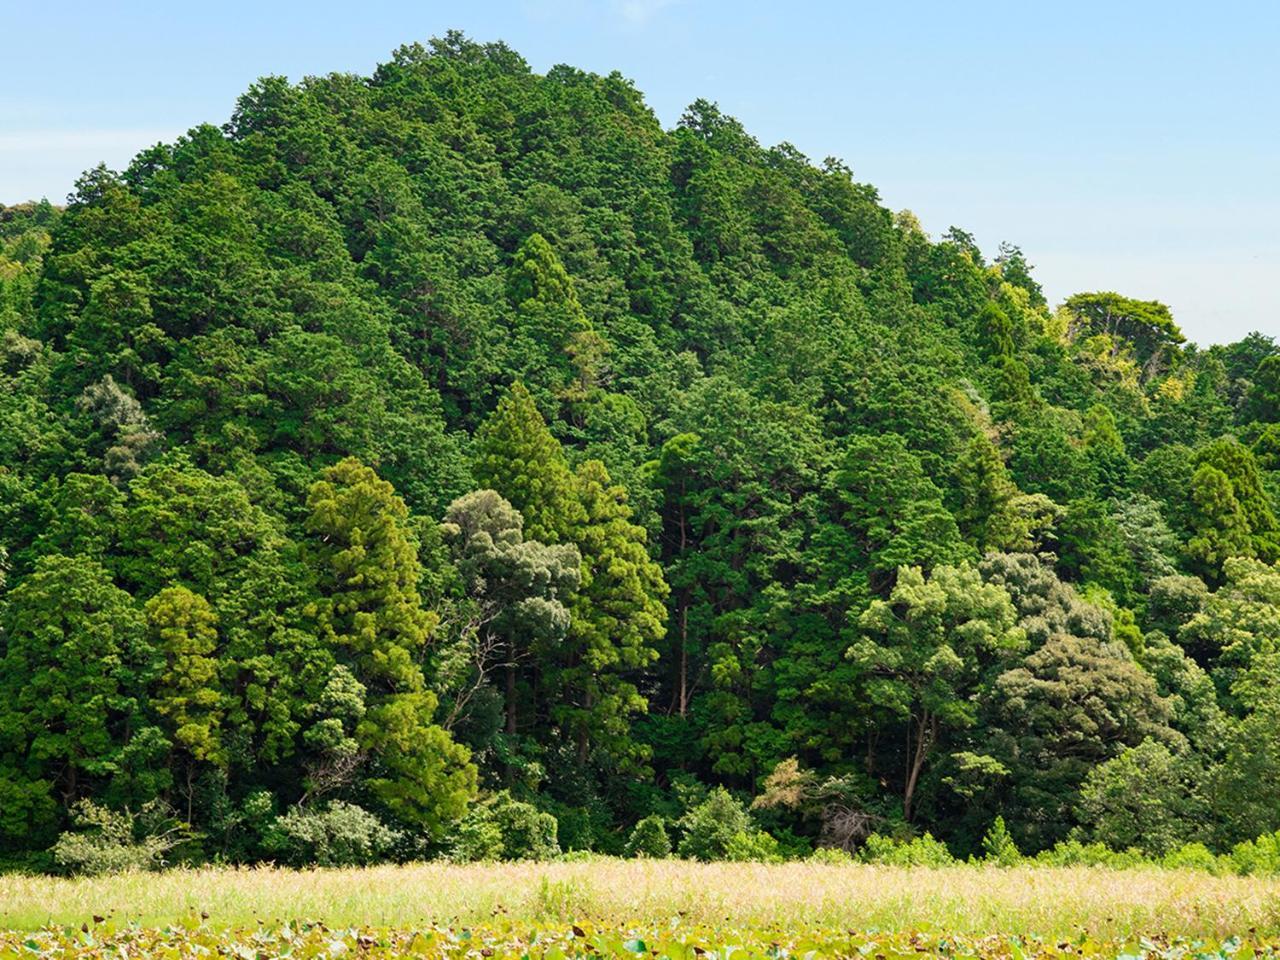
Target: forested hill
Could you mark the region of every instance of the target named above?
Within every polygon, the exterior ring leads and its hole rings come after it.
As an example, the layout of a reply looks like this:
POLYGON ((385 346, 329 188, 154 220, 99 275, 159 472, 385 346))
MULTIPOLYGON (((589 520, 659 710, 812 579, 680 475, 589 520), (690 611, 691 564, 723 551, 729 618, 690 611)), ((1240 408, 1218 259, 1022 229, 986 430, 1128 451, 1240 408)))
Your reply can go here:
MULTIPOLYGON (((49 864, 63 831, 183 823, 183 857, 324 859, 326 830, 364 830, 363 856, 508 856, 577 847, 619 852, 633 825, 694 837, 699 815, 723 822, 741 845, 857 844, 870 831, 932 833, 969 853, 1000 812, 1024 851, 1071 837, 1156 853, 1193 839, 1221 848, 1280 826, 1280 350, 1269 336, 1211 349, 1186 344, 1168 309, 1108 292, 1049 303, 1014 245, 990 258, 955 228, 934 240, 833 158, 816 164, 786 144, 767 149, 710 102, 696 101, 672 131, 622 76, 559 67, 541 76, 505 46, 453 35, 400 49, 370 76, 262 79, 239 100, 224 126, 144 150, 124 172, 93 169, 63 207, 0 208, 0 857, 49 864)), ((64 833, 57 862, 73 865, 77 833, 64 833)), ((690 855, 726 855, 725 846, 680 848, 690 855)))

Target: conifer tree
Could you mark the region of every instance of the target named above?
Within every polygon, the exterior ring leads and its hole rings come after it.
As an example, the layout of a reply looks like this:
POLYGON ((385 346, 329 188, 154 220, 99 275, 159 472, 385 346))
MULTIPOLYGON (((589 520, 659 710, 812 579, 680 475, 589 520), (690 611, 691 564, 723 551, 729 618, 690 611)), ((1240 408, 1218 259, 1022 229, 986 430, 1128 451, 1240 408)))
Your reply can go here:
POLYGON ((1119 496, 1126 490, 1131 465, 1125 449, 1124 441, 1118 429, 1114 415, 1108 406, 1096 404, 1089 408, 1084 417, 1084 439, 1087 458, 1091 464, 1099 493, 1103 496, 1119 496))
POLYGON ((1276 517, 1272 497, 1265 486, 1256 460, 1251 450, 1230 436, 1216 440, 1197 451, 1193 460, 1194 466, 1210 465, 1222 472, 1239 507, 1247 527, 1252 552, 1243 552, 1238 555, 1255 555, 1269 561, 1280 558, 1280 523, 1276 517))
POLYGON ((315 616, 322 635, 342 659, 350 659, 359 680, 383 692, 411 692, 422 688, 422 675, 416 661, 437 621, 434 614, 422 608, 418 593, 419 561, 407 527, 408 510, 389 483, 380 479, 373 470, 351 457, 325 470, 308 494, 308 530, 313 536, 311 559, 321 596, 315 605, 315 616))
POLYGON ((997 550, 1016 545, 1021 535, 1014 507, 1018 491, 994 443, 981 433, 975 433, 959 459, 956 470, 961 502, 955 514, 956 521, 968 540, 982 551, 997 550))
POLYGON ((1231 557, 1250 557, 1254 555, 1248 521, 1226 474, 1210 464, 1206 463, 1198 468, 1193 476, 1190 490, 1192 535, 1187 544, 1187 554, 1207 576, 1216 579, 1223 563, 1231 557))
POLYGON ((310 555, 320 597, 310 608, 317 627, 339 661, 348 665, 357 681, 368 689, 368 708, 356 729, 356 739, 374 766, 367 785, 397 817, 435 833, 462 815, 478 779, 468 751, 432 721, 438 698, 428 689, 419 663, 437 617, 422 607, 418 590, 421 572, 415 544, 409 534, 407 509, 390 484, 352 457, 326 469, 309 491, 307 528, 312 536, 310 555))
POLYGON ((924 472, 919 460, 898 434, 860 436, 850 439, 844 457, 828 482, 840 533, 827 530, 825 538, 838 553, 826 565, 844 575, 863 578, 873 594, 887 593, 900 566, 952 563, 971 558, 973 551, 961 538, 955 520, 943 505, 941 491, 924 472))
POLYGON ((151 642, 158 661, 163 664, 154 684, 150 702, 154 710, 165 718, 173 741, 198 761, 209 761, 220 766, 228 762, 220 731, 224 697, 218 681, 217 644, 217 615, 203 597, 182 586, 165 588, 145 605, 145 614, 151 642))
POLYGON ((500 493, 524 517, 524 537, 550 544, 573 541, 575 529, 585 521, 585 512, 578 500, 574 477, 560 444, 551 434, 529 391, 522 383, 516 383, 477 432, 473 472, 477 483, 500 493))
POLYGON ((647 554, 645 530, 632 522, 624 488, 613 484, 602 462, 592 460, 578 468, 576 479, 586 518, 575 537, 582 557, 582 584, 573 601, 568 656, 560 681, 565 689, 557 709, 558 718, 576 742, 580 761, 585 761, 591 744, 601 747, 620 760, 634 757, 639 752, 631 739, 630 716, 645 710, 646 702, 626 673, 639 671, 657 659, 656 645, 665 635, 667 585, 661 567, 647 554))
POLYGON ((508 297, 515 308, 515 339, 511 353, 520 375, 555 394, 562 393, 576 373, 581 377, 584 363, 589 355, 600 350, 604 344, 594 333, 576 293, 572 279, 549 242, 540 233, 532 233, 515 253, 508 275, 508 297))

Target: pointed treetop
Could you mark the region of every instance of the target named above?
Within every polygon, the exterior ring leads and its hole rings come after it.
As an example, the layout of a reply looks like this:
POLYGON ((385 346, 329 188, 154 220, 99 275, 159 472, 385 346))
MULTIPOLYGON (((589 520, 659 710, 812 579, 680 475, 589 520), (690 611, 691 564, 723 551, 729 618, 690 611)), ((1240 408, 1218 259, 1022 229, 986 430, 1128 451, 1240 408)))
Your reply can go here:
POLYGON ((573 539, 571 532, 585 520, 585 513, 576 496, 574 477, 559 442, 550 432, 530 393, 522 383, 516 383, 477 432, 474 474, 477 483, 501 493, 525 518, 525 537, 547 543, 565 542, 573 539))

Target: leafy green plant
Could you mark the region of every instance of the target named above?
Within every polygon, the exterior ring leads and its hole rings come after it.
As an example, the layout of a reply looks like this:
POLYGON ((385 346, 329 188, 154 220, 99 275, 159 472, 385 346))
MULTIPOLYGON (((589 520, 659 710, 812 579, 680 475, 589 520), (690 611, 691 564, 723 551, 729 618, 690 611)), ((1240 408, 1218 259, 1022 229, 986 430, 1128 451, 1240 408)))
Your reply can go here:
POLYGON ((296 808, 277 818, 265 838, 266 846, 292 863, 328 866, 353 866, 371 863, 388 853, 402 837, 400 832, 386 826, 375 816, 357 805, 333 800, 324 809, 308 810, 296 808))
POLYGON ((1006 826, 1003 816, 998 815, 982 840, 983 858, 986 862, 1002 866, 1014 866, 1022 860, 1022 856, 1006 826))
POLYGON ((723 787, 716 787, 707 795, 706 799, 689 809, 678 823, 682 833, 677 853, 683 858, 710 861, 727 860, 730 845, 736 836, 753 832, 754 828, 750 817, 744 806, 723 787))
POLYGON ((815 849, 806 859, 810 862, 818 864, 835 865, 845 865, 855 862, 853 855, 839 847, 823 846, 815 849))
POLYGON ((1101 842, 1083 843, 1077 839, 1072 838, 1058 843, 1054 847, 1040 852, 1035 858, 1037 863, 1055 866, 1102 866, 1120 869, 1144 865, 1148 863, 1140 851, 1132 849, 1121 852, 1114 851, 1101 842))
POLYGON ((1280 873, 1280 831, 1270 834, 1264 834, 1253 840, 1240 843, 1234 847, 1229 855, 1229 860, 1235 872, 1246 875, 1268 875, 1280 873))
POLYGON ((664 819, 657 815, 651 815, 640 820, 633 829, 627 843, 626 850, 627 856, 660 859, 670 856, 672 847, 664 819))
POLYGON ((1202 843, 1194 842, 1184 845, 1166 854, 1160 861, 1161 865, 1167 869, 1194 869, 1216 874, 1224 870, 1224 859, 1216 855, 1202 843))
POLYGON ((897 866, 918 866, 937 867, 954 865, 957 861, 945 844, 933 837, 931 833, 927 832, 920 836, 905 840, 898 840, 877 834, 870 835, 860 852, 860 859, 864 862, 885 864, 897 866))
POLYGON ((752 832, 739 832, 729 839, 725 851, 725 859, 734 862, 780 862, 784 859, 777 839, 765 831, 754 831, 752 832))
POLYGON ((110 809, 85 798, 78 802, 73 811, 75 830, 62 833, 51 849, 54 862, 65 872, 87 875, 158 869, 166 865, 166 855, 180 844, 192 838, 189 827, 175 819, 164 805, 157 802, 148 803, 138 814, 110 809))
POLYGON ((527 803, 513 799, 508 791, 502 791, 473 806, 459 825, 449 852, 451 858, 461 862, 481 860, 548 860, 559 856, 561 852, 557 837, 558 827, 555 817, 527 803))

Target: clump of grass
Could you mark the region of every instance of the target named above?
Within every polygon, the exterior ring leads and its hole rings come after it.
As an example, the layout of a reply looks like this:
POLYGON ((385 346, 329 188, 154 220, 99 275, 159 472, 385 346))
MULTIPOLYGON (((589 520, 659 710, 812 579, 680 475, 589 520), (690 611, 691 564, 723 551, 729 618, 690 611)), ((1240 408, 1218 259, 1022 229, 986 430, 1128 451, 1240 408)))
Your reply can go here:
POLYGON ((428 923, 481 923, 498 914, 516 920, 620 924, 682 917, 691 923, 786 924, 895 931, 924 930, 975 936, 999 933, 1075 938, 1083 934, 1112 939, 1154 934, 1220 939, 1253 928, 1263 935, 1280 934, 1280 879, 1210 875, 1200 871, 1023 865, 1004 869, 966 865, 923 868, 814 862, 772 864, 698 863, 670 860, 600 860, 580 862, 484 864, 433 863, 351 869, 208 868, 78 879, 0 875, 0 928, 34 929, 47 925, 76 925, 96 914, 158 927, 206 912, 212 925, 226 927, 311 918, 335 925, 371 924, 398 927, 428 923))

